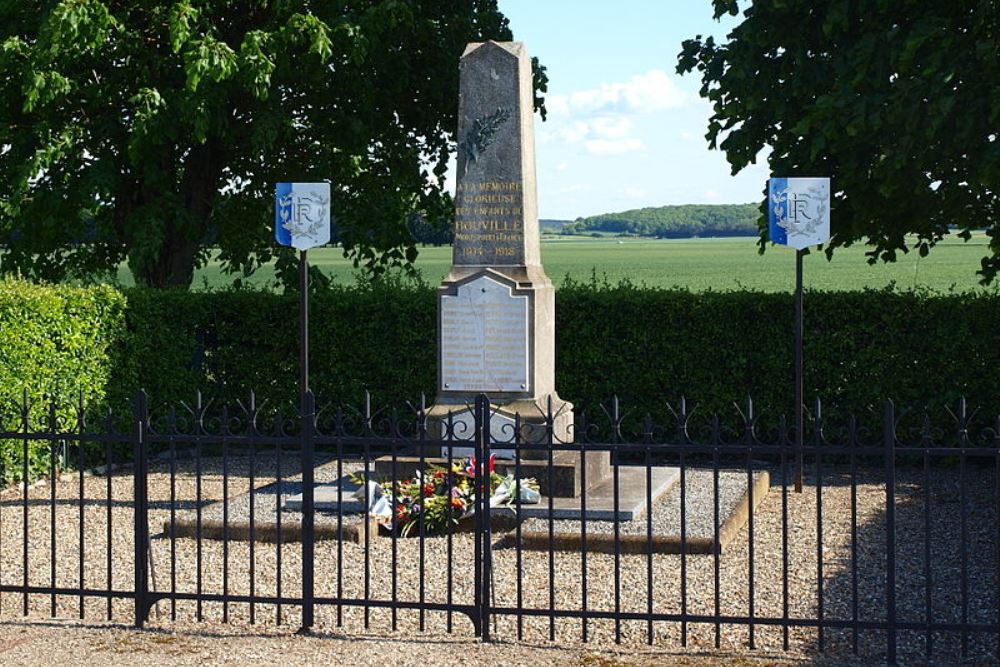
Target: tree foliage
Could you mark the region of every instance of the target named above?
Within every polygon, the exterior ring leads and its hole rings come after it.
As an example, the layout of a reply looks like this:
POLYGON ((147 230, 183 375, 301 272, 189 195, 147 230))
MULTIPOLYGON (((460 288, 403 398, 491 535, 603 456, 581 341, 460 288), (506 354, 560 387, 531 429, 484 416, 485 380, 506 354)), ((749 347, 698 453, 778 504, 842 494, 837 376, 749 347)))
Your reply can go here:
POLYGON ((695 204, 675 206, 650 207, 577 219, 563 226, 562 234, 585 234, 591 232, 621 233, 662 238, 689 238, 695 236, 739 236, 752 235, 757 232, 757 206, 753 204, 740 204, 718 205, 695 204))
MULTIPOLYGON (((992 0, 758 0, 744 10, 743 20, 722 44, 700 36, 684 42, 677 69, 681 74, 698 70, 702 79, 701 94, 715 105, 706 136, 711 147, 724 150, 735 174, 749 164, 769 145, 771 173, 792 176, 833 175, 832 238, 825 252, 860 241, 870 244, 869 261, 892 261, 912 245, 924 256, 952 228, 968 240, 971 230, 986 228, 990 241, 980 272, 987 283, 1000 271, 1000 140, 1000 4, 992 0)), ((740 13, 739 0, 713 0, 716 18, 740 13)), ((761 218, 761 250, 767 240, 766 229, 761 218)))
MULTIPOLYGON (((226 269, 242 275, 277 257, 279 275, 287 275, 294 265, 291 251, 273 246, 273 184, 278 181, 330 181, 338 237, 354 261, 373 270, 411 262, 417 254, 406 223, 415 212, 436 219, 452 215, 443 179, 456 125, 459 59, 466 42, 512 38, 507 22, 492 0, 125 0, 65 0, 42 3, 0 0, 0 233, 9 246, 2 269, 51 280, 108 272, 125 259, 140 283, 155 286, 188 286, 196 269, 216 250, 226 269)), ((536 91, 545 89, 544 68, 536 68, 536 91)))
POLYGON ((453 218, 432 220, 420 215, 415 214, 410 218, 409 229, 414 241, 419 244, 439 246, 452 244, 454 239, 454 229, 453 218))

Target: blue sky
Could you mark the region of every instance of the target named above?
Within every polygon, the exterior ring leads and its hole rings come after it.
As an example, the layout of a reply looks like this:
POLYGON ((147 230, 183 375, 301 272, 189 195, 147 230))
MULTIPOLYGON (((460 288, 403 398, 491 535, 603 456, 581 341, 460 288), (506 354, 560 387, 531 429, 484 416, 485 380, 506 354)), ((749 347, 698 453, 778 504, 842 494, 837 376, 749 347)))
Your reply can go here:
POLYGON ((649 206, 691 203, 742 203, 760 200, 768 176, 763 158, 734 178, 722 153, 708 149, 704 136, 711 107, 696 94, 701 82, 695 74, 681 77, 674 73, 681 41, 701 33, 723 38, 736 19, 714 22, 709 0, 499 0, 500 9, 509 19, 516 40, 524 42, 531 55, 538 56, 549 72, 548 119, 544 124, 536 114, 535 124, 540 218, 564 219, 649 206))

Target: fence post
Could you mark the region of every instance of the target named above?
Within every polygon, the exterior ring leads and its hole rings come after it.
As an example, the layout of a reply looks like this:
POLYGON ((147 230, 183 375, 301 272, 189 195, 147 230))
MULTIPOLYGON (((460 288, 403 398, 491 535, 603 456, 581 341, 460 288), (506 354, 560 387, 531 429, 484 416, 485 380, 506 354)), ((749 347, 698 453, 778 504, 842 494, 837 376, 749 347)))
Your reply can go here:
POLYGON ((475 448, 477 497, 476 518, 476 601, 479 620, 479 634, 483 642, 491 642, 489 626, 491 611, 490 599, 492 574, 491 567, 490 483, 491 474, 489 466, 491 430, 490 425, 490 403, 486 394, 481 394, 476 398, 475 411, 475 448))
POLYGON ((134 626, 141 629, 148 618, 149 604, 148 577, 148 557, 149 537, 147 483, 148 465, 145 438, 149 418, 147 393, 141 390, 136 394, 134 401, 133 451, 134 542, 134 626))
POLYGON ((887 622, 887 664, 896 664, 897 642, 896 572, 895 560, 896 546, 895 497, 895 416, 894 405, 891 400, 886 400, 884 405, 883 426, 883 439, 886 473, 886 600, 887 622))
POLYGON ((306 390, 303 396, 301 422, 301 449, 303 494, 301 528, 302 532, 302 622, 300 633, 308 633, 314 624, 314 547, 315 543, 314 520, 314 447, 315 425, 315 396, 311 390, 306 390))

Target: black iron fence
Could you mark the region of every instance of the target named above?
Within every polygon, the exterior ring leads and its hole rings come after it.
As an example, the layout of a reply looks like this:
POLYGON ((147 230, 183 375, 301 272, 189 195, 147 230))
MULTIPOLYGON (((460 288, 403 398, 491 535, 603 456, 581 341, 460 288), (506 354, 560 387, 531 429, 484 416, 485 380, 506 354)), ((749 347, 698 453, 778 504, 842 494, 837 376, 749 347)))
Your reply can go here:
POLYGON ((987 419, 961 402, 943 426, 885 403, 881 413, 828 422, 818 401, 811 407, 802 442, 783 417, 767 422, 749 401, 730 418, 699 414, 684 401, 668 407, 666 424, 627 413, 616 400, 594 412, 578 412, 571 442, 556 437, 557 416, 543 406, 534 415, 504 415, 483 396, 434 427, 423 404, 395 413, 375 410, 369 397, 361 408, 316 410, 312 393, 293 411, 258 405, 253 398, 229 407, 201 401, 155 410, 140 392, 132 414, 94 417, 82 403, 72 410, 23 404, 5 413, 0 428, 0 478, 16 481, 0 494, 0 617, 43 615, 109 620, 127 618, 137 626, 189 616, 199 621, 289 624, 306 629, 338 626, 471 632, 483 637, 664 642, 685 646, 853 653, 895 662, 900 654, 1000 657, 1000 417, 987 419))

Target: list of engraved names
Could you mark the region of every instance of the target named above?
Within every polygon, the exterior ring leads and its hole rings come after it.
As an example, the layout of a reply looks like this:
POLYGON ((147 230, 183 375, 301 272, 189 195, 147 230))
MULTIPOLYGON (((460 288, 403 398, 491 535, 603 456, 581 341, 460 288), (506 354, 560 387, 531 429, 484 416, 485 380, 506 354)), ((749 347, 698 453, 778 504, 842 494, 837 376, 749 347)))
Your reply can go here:
POLYGON ((458 182, 456 189, 456 205, 454 247, 454 264, 476 265, 524 264, 523 192, 520 182, 495 180, 480 182, 458 182))
POLYGON ((457 295, 443 295, 441 301, 441 383, 444 391, 482 391, 521 392, 528 390, 528 297, 511 295, 510 288, 486 277, 481 277, 460 287, 457 295))

